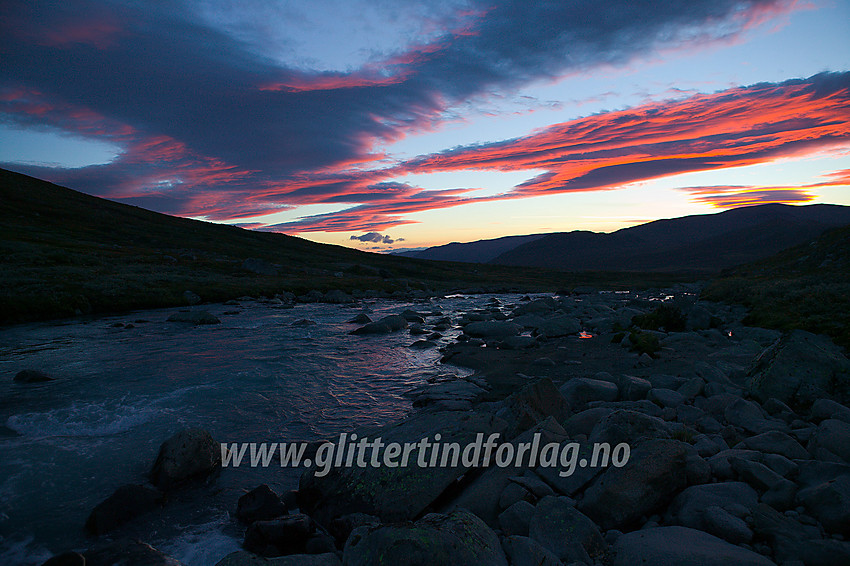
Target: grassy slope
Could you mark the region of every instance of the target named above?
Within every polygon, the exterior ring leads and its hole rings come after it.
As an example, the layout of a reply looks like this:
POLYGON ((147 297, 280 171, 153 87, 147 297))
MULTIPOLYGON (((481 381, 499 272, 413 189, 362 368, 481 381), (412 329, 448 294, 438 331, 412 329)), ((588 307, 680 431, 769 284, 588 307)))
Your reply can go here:
POLYGON ((182 291, 191 290, 207 301, 225 300, 243 295, 270 295, 287 290, 299 294, 311 289, 374 290, 389 291, 410 288, 444 291, 461 289, 551 291, 581 285, 616 287, 655 286, 689 278, 685 276, 594 273, 564 274, 541 269, 438 262, 368 253, 337 246, 319 244, 286 235, 249 231, 233 227, 168 216, 94 197, 16 173, 0 169, 0 324, 68 316, 78 313, 104 313, 183 304, 182 291), (241 269, 244 259, 257 258, 281 267, 278 276, 264 276, 241 269))
POLYGON ((756 325, 784 330, 799 328, 828 335, 850 352, 850 226, 829 231, 810 243, 792 248, 768 259, 731 270, 713 281, 702 294, 709 299, 743 304, 751 309, 746 322, 756 325))

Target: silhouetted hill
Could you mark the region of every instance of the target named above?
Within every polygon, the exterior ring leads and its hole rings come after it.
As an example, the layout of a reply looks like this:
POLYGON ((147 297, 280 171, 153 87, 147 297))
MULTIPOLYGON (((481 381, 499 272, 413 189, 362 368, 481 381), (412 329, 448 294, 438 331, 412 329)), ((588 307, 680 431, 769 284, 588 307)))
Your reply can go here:
POLYGON ((455 242, 418 251, 398 253, 398 255, 422 259, 476 263, 487 263, 504 253, 521 245, 546 236, 546 234, 533 234, 535 235, 510 236, 493 239, 482 240, 466 243, 455 242))
POLYGON ((813 239, 828 229, 850 224, 850 207, 823 204, 803 206, 769 204, 733 209, 721 213, 660 220, 608 233, 580 231, 489 240, 466 244, 453 244, 420 252, 417 257, 437 256, 441 250, 450 252, 454 260, 518 266, 543 267, 565 271, 582 271, 691 272, 711 274, 730 267, 764 258, 787 248, 813 239), (516 243, 517 245, 490 259, 482 251, 516 243))
POLYGON ((320 244, 287 235, 245 230, 240 228, 170 216, 99 198, 0 168, 0 323, 56 318, 78 314, 117 312, 135 309, 186 305, 183 292, 190 289, 205 301, 221 301, 244 295, 269 296, 286 291, 298 294, 336 289, 351 292, 399 293, 408 297, 430 289, 437 292, 474 289, 484 291, 553 291, 577 285, 634 286, 662 284, 682 278, 609 274, 581 274, 571 278, 548 270, 431 261, 363 252, 339 246, 320 244))
POLYGON ((783 251, 769 258, 728 270, 710 283, 703 293, 704 298, 719 301, 741 303, 751 310, 745 323, 784 330, 800 328, 816 333, 828 334, 850 352, 850 226, 826 231, 814 240, 783 251))

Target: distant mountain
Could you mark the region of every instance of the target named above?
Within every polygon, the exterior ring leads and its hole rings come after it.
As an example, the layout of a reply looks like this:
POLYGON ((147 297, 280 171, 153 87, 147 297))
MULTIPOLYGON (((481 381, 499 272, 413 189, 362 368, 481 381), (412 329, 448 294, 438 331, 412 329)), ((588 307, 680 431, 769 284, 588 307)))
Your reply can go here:
POLYGON ((453 261, 473 263, 487 263, 501 255, 524 244, 529 243, 546 236, 548 234, 533 234, 535 235, 512 236, 503 237, 466 243, 455 242, 418 251, 402 252, 397 255, 422 259, 445 261, 453 261))
POLYGON ((581 231, 501 238, 464 244, 451 244, 422 251, 415 257, 530 267, 543 267, 565 271, 696 272, 710 274, 737 265, 765 258, 780 251, 816 238, 826 230, 850 224, 850 207, 824 204, 801 206, 770 204, 733 209, 721 213, 660 220, 608 233, 581 231), (506 248, 500 253, 492 253, 501 248, 506 248))

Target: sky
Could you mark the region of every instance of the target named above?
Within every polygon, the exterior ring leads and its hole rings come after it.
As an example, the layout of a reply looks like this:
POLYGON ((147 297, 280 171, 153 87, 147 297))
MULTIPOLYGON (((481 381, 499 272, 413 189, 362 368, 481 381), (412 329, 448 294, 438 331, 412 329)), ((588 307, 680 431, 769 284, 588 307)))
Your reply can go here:
POLYGON ((511 235, 574 230, 610 231, 661 218, 720 212, 729 208, 766 203, 850 205, 850 0, 533 1, 521 0, 297 0, 5 1, 0 4, 0 166, 90 194, 170 214, 301 236, 316 241, 384 252, 511 235))

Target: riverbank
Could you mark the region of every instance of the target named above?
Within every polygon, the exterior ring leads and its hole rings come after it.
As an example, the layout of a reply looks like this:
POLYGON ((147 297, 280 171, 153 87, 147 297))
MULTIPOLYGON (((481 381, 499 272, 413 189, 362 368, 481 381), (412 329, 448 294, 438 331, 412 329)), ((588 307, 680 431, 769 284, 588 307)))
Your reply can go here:
MULTIPOLYGON (((745 309, 698 300, 698 289, 682 287, 647 293, 602 293, 482 299, 451 315, 425 301, 375 318, 368 332, 351 338, 376 344, 402 336, 410 349, 439 352, 442 362, 470 368, 471 376, 443 375, 408 391, 416 412, 401 421, 349 431, 404 444, 441 434, 442 440, 467 446, 481 433, 518 446, 536 435, 561 449, 576 441, 584 451, 595 444, 629 444, 631 457, 622 467, 577 467, 571 475, 540 463, 506 467, 419 466, 415 447, 408 467, 339 467, 319 476, 314 468, 303 473, 296 493, 252 491, 269 511, 245 517, 246 500, 231 502, 232 528, 244 534, 244 549, 222 559, 218 564, 367 564, 385 561, 402 563, 571 564, 697 563, 702 564, 840 564, 850 559, 849 533, 850 446, 850 362, 828 338, 800 331, 786 333, 744 325, 745 309)), ((119 541, 127 526, 151 520, 157 510, 145 512, 101 536, 106 545, 90 555, 93 559, 128 547, 119 541)), ((134 547, 154 563, 174 563, 150 550, 134 547)), ((193 489, 211 489, 234 469, 223 468, 207 486, 193 489)))

